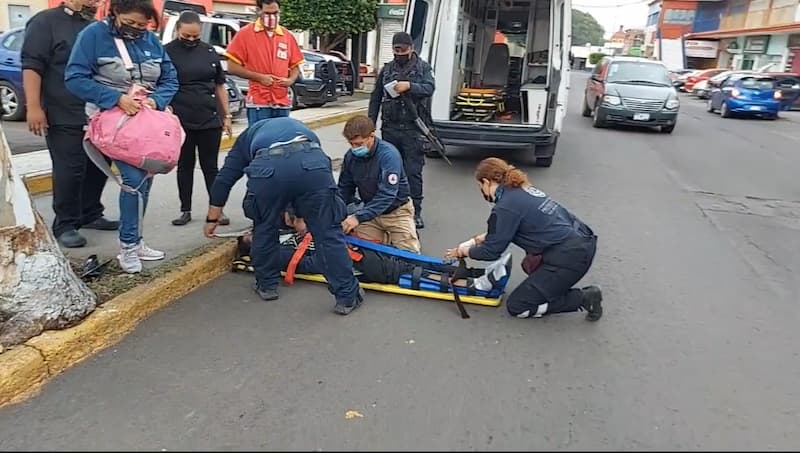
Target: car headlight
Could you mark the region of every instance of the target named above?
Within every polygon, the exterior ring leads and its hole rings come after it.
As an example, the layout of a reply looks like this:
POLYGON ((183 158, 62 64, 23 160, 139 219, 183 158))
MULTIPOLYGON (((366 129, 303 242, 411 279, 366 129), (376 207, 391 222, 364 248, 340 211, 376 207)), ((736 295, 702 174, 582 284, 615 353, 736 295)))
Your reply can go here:
POLYGON ((613 95, 605 95, 602 102, 612 105, 616 106, 621 104, 621 100, 619 96, 613 95))
POLYGON ((668 109, 672 110, 677 109, 680 105, 680 103, 678 99, 674 98, 667 100, 665 107, 668 109))
POLYGON ((315 70, 315 69, 314 65, 307 63, 303 63, 301 66, 301 73, 303 77, 309 79, 314 78, 315 70))

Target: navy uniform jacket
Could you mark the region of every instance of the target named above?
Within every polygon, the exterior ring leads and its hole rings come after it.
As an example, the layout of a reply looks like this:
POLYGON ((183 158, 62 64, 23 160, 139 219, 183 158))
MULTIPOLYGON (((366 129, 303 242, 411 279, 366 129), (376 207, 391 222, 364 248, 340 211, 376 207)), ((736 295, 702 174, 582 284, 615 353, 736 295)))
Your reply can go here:
POLYGON ((414 128, 413 119, 405 108, 401 107, 398 100, 402 98, 414 102, 420 115, 424 121, 429 122, 430 101, 435 89, 435 81, 430 64, 426 62, 413 53, 412 59, 404 68, 393 62, 387 63, 379 72, 376 78, 376 86, 371 94, 368 111, 368 115, 376 125, 379 113, 382 109, 382 127, 399 127, 414 128), (410 82, 410 89, 395 100, 385 92, 384 85, 395 80, 405 80, 410 82))
POLYGON ((210 202, 212 206, 223 207, 227 201, 232 187, 243 175, 246 167, 248 167, 256 152, 260 149, 270 148, 297 140, 303 137, 314 143, 321 145, 320 141, 317 135, 303 123, 290 117, 282 117, 262 120, 249 127, 239 136, 227 156, 216 178, 211 191, 210 202))
POLYGON ((565 208, 541 191, 533 187, 521 188, 506 188, 501 186, 495 194, 496 202, 489 217, 486 240, 481 245, 471 248, 469 254, 470 258, 483 261, 497 260, 512 242, 529 254, 540 254, 551 246, 559 244, 576 235, 579 228, 589 230, 584 224, 565 208))
POLYGON ((355 215, 359 222, 365 222, 392 211, 408 201, 410 191, 401 156, 397 148, 390 143, 376 137, 373 151, 366 157, 355 157, 350 150, 345 155, 338 183, 340 193, 346 204, 354 202, 356 189, 358 189, 359 197, 364 203, 364 207, 358 210, 355 215))

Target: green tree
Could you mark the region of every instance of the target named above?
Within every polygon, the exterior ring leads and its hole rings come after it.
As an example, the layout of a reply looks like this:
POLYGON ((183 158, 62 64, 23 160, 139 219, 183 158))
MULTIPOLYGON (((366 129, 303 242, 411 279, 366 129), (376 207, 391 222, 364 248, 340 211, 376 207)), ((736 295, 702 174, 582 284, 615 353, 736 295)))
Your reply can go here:
POLYGON ((578 46, 583 46, 587 43, 597 46, 603 45, 605 41, 604 37, 605 31, 604 29, 591 14, 578 10, 572 9, 572 44, 578 46))
POLYGON ((607 56, 603 53, 599 52, 600 53, 592 53, 590 54, 588 59, 590 64, 595 65, 605 56, 607 56))
POLYGON ((281 23, 291 30, 308 30, 321 36, 320 51, 327 52, 343 42, 352 34, 366 32, 374 29, 376 25, 377 0, 286 0, 281 2, 281 23))

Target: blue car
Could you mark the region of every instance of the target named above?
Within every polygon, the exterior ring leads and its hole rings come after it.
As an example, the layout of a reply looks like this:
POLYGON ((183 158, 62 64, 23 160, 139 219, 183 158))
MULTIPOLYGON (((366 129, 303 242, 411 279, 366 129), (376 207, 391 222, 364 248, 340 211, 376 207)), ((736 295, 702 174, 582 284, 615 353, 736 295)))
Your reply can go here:
POLYGON ((19 27, 0 34, 0 100, 2 104, 2 119, 10 121, 20 121, 25 119, 26 115, 20 56, 24 35, 24 28, 19 27))
POLYGON ((758 116, 770 119, 777 119, 781 106, 782 93, 778 88, 774 77, 752 73, 735 73, 722 80, 714 82, 707 105, 707 109, 710 113, 719 110, 722 118, 728 118, 736 114, 751 116, 758 116))

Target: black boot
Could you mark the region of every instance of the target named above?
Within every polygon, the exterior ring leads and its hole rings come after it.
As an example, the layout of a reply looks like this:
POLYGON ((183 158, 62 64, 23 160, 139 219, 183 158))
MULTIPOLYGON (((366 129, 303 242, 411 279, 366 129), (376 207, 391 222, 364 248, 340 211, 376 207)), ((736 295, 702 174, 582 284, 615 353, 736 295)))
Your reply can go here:
POLYGON ((594 322, 600 319, 603 313, 602 302, 602 290, 597 286, 591 285, 593 286, 588 286, 581 289, 582 293, 582 307, 587 311, 586 320, 594 322))
POLYGON ((424 229, 424 222, 421 216, 416 216, 415 219, 415 225, 416 229, 424 229))
POLYGON ((87 240, 79 233, 75 230, 70 230, 61 234, 57 239, 60 244, 64 247, 69 248, 78 248, 83 247, 87 244, 87 240))
POLYGON ((179 218, 172 220, 172 224, 176 226, 182 226, 187 224, 192 220, 191 213, 189 212, 182 212, 181 216, 179 218))

